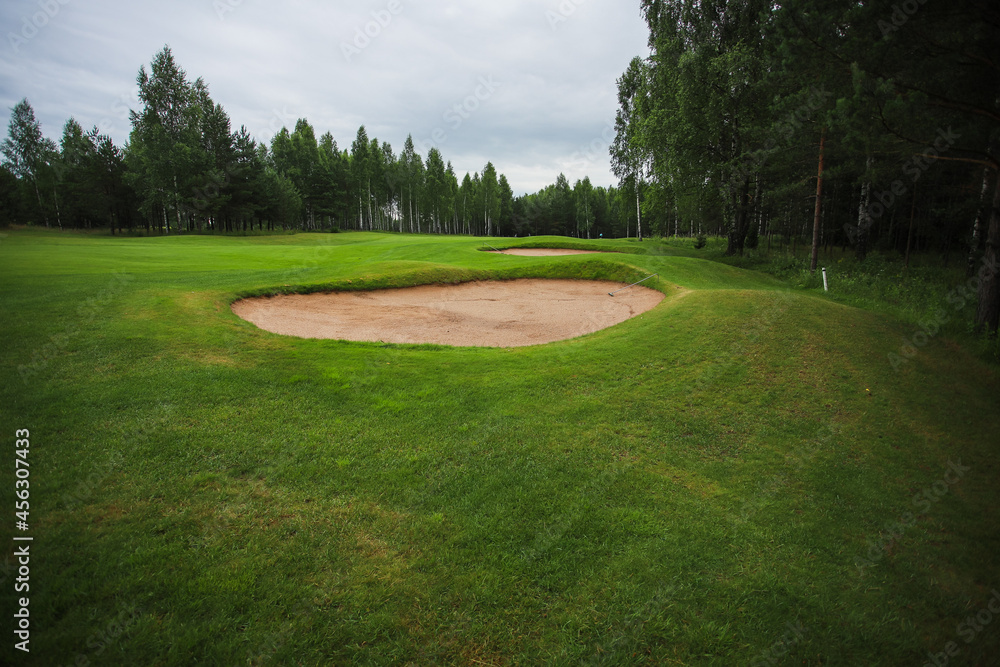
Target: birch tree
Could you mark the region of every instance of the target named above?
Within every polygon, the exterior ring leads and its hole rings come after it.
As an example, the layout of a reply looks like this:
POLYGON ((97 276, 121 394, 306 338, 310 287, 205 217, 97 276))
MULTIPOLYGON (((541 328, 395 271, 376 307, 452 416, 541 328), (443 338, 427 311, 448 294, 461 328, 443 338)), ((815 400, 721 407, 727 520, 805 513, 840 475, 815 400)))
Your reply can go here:
POLYGON ((0 148, 9 170, 17 176, 30 182, 34 191, 40 212, 47 227, 51 226, 43 200, 39 183, 43 170, 47 167, 52 156, 56 154, 56 144, 43 136, 40 123, 35 117, 33 108, 25 97, 13 108, 8 131, 8 138, 4 140, 0 148))
POLYGON ((205 86, 200 79, 193 84, 188 81, 185 71, 178 66, 169 47, 165 46, 152 60, 149 73, 142 65, 137 76, 138 96, 143 108, 130 111, 132 126, 128 156, 130 179, 140 197, 141 208, 151 216, 158 208, 162 215, 165 230, 169 233, 170 225, 168 211, 172 209, 178 232, 182 229, 182 181, 193 174, 196 160, 193 151, 199 148, 201 137, 199 118, 201 111, 199 92, 205 86))

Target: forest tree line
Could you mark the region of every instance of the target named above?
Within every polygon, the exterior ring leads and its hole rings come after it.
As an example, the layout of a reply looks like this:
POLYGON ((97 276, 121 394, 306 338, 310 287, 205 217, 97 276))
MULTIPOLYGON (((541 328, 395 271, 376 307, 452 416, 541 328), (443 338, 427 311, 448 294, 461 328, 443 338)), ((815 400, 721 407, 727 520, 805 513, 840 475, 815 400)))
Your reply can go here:
POLYGON ((515 197, 506 177, 489 161, 480 172, 459 177, 435 146, 420 156, 410 136, 397 156, 390 144, 369 136, 362 125, 349 148, 341 148, 329 131, 320 137, 306 119, 299 119, 293 129, 283 128, 267 143, 258 143, 243 126, 234 131, 226 109, 213 101, 202 78, 191 82, 167 46, 137 76, 139 108, 130 112, 132 128, 128 144, 121 148, 96 128, 86 132, 74 118, 67 120, 59 143, 45 137, 28 99, 13 108, 0 171, 0 211, 1 221, 73 228, 109 228, 114 232, 173 233, 297 229, 313 231, 343 229, 498 236, 548 233, 587 236, 620 236, 635 228, 630 209, 620 214, 617 189, 593 188, 588 177, 571 186, 561 173, 555 184, 534 195, 515 197))
POLYGON ((642 0, 641 8, 649 30, 649 57, 635 57, 618 81, 619 104, 611 159, 622 188, 634 194, 644 228, 663 234, 709 229, 727 238, 727 255, 788 242, 812 244, 814 270, 818 248, 835 244, 852 248, 861 262, 871 250, 896 251, 908 258, 916 250, 940 252, 946 260, 966 262, 969 276, 981 276, 977 325, 996 332, 1000 313, 1000 283, 997 279, 1000 244, 1000 4, 987 0, 875 0, 868 2, 817 0, 642 0))

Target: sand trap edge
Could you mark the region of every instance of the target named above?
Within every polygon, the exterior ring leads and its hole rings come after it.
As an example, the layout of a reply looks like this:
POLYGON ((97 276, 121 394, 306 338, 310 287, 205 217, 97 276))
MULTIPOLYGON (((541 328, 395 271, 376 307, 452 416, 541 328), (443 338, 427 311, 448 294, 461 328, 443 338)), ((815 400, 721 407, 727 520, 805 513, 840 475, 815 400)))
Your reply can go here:
POLYGON ((663 291, 637 286, 611 297, 607 292, 626 286, 626 282, 564 278, 516 278, 369 290, 321 291, 236 298, 229 304, 233 314, 263 330, 277 334, 309 339, 323 339, 362 342, 504 348, 544 344, 575 338, 606 329, 653 309, 667 297, 663 291))
POLYGON ((567 248, 541 248, 519 247, 511 247, 500 249, 483 249, 483 251, 493 254, 503 254, 511 256, 536 257, 552 257, 591 254, 620 254, 613 251, 594 250, 590 250, 567 248))

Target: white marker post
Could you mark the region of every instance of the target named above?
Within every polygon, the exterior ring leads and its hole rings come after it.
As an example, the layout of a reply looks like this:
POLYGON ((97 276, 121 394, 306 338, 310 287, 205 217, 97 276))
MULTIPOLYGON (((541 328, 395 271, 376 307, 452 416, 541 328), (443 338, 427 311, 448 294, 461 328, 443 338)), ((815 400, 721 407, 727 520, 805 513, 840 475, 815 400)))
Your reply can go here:
POLYGON ((827 275, 825 267, 823 267, 822 270, 824 287, 824 291, 828 293, 828 286, 827 275))

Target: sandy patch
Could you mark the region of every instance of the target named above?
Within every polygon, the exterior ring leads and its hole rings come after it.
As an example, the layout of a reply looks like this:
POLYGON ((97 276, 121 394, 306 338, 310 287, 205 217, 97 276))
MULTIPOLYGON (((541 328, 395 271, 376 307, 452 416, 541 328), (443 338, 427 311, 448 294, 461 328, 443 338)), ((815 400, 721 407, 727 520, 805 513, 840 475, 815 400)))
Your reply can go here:
POLYGON ((623 287, 622 283, 599 281, 521 279, 510 281, 484 281, 451 286, 433 285, 401 289, 282 296, 237 301, 231 307, 235 314, 268 331, 299 337, 399 343, 431 343, 459 346, 512 347, 540 344, 576 337, 612 326, 653 308, 665 297, 663 293, 641 286, 629 288, 611 297, 607 293, 623 287))
POLYGON ((504 254, 522 256, 556 256, 586 254, 599 254, 600 251, 548 248, 509 248, 498 252, 504 254))

